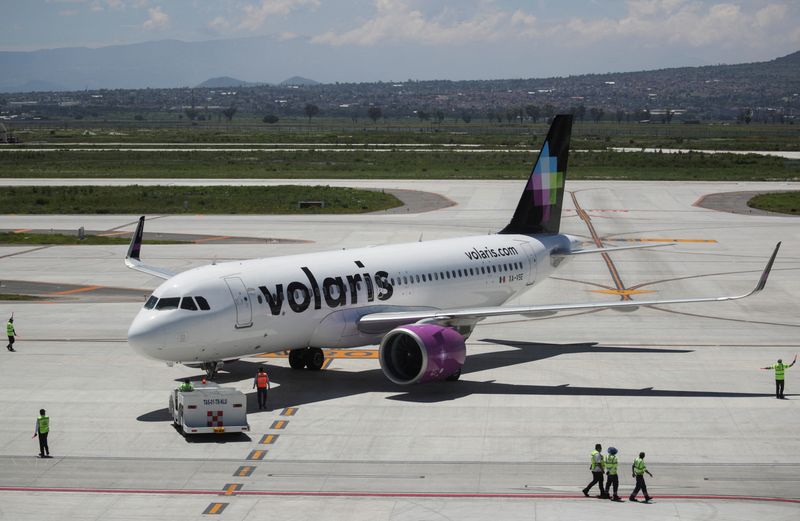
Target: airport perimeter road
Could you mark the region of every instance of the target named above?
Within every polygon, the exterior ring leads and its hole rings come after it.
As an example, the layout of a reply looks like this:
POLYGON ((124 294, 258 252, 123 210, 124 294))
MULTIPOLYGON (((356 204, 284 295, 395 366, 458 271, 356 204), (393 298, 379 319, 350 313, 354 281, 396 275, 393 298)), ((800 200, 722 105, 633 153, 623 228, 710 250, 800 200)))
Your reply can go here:
MULTIPOLYGON (((355 352, 329 351, 329 365, 321 372, 292 371, 284 357, 253 357, 225 366, 219 382, 248 393, 250 434, 185 440, 172 428, 167 410, 168 393, 183 377, 200 377, 200 371, 139 358, 126 346, 126 329, 147 295, 160 281, 123 267, 124 246, 0 247, 0 289, 36 287, 42 302, 0 302, 0 320, 15 312, 17 353, 0 350, 0 520, 262 519, 398 520, 445 519, 752 520, 796 520, 800 511, 800 365, 787 371, 787 401, 774 399, 772 374, 757 369, 800 352, 797 296, 800 292, 800 221, 793 217, 736 215, 692 206, 705 193, 800 188, 797 184, 568 182, 562 229, 594 243, 617 245, 674 241, 676 246, 579 257, 512 304, 726 295, 748 292, 755 284, 776 242, 784 242, 765 291, 745 300, 623 312, 602 311, 529 320, 513 317, 483 321, 468 341, 468 358, 460 381, 400 388, 382 375, 373 346, 355 352), (655 504, 619 504, 583 497, 579 490, 589 481, 588 454, 596 443, 620 448, 622 497, 631 491, 630 463, 642 450, 655 477, 648 480, 655 504), (51 459, 37 459, 38 445, 31 437, 39 408, 46 408, 51 419, 51 459), (258 412, 251 380, 260 364, 266 364, 273 383, 267 411, 258 412)), ((151 216, 149 232, 298 239, 311 243, 146 245, 141 254, 148 262, 178 271, 214 261, 486 233, 502 227, 519 198, 520 182, 327 182, 331 184, 438 192, 458 205, 432 212, 360 216, 151 216)), ((131 230, 138 216, 41 216, 1 215, 0 228, 131 230)))

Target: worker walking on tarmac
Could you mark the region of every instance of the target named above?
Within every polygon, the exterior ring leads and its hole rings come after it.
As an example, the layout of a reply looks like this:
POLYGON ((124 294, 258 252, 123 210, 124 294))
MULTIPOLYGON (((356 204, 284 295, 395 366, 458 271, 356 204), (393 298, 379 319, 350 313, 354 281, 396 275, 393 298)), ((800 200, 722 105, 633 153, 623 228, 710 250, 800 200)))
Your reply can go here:
POLYGON ((50 458, 48 440, 47 442, 49 431, 49 419, 44 409, 40 409, 39 416, 36 421, 34 434, 32 437, 34 438, 38 436, 39 440, 40 453, 39 458, 50 458))
POLYGON ((263 367, 260 367, 254 381, 253 387, 257 389, 258 406, 259 410, 266 409, 267 396, 270 385, 268 376, 263 367))
POLYGON ((651 498, 648 493, 644 477, 644 473, 647 473, 651 478, 653 476, 646 467, 644 462, 645 454, 644 452, 640 452, 639 457, 635 459, 632 468, 632 474, 636 481, 635 487, 629 499, 630 501, 637 502, 638 500, 636 497, 640 490, 644 494, 645 502, 651 501, 651 498))
POLYGON ((619 483, 618 474, 618 460, 616 455, 618 451, 615 447, 610 447, 607 449, 608 454, 605 460, 605 467, 607 474, 607 479, 605 487, 605 496, 614 501, 619 501, 621 500, 618 494, 619 483), (613 485, 613 496, 609 494, 610 490, 613 485))
POLYGON ((787 365, 782 363, 782 359, 778 359, 776 364, 761 368, 763 370, 767 370, 774 369, 775 373, 776 391, 776 399, 785 399, 784 393, 785 373, 784 375, 785 370, 795 365, 797 359, 797 355, 795 355, 793 362, 787 365))
POLYGON ((590 489, 596 484, 598 484, 601 499, 607 497, 603 486, 604 460, 601 453, 602 447, 599 443, 595 445, 595 449, 590 456, 590 469, 592 473, 593 479, 582 491, 585 496, 588 497, 590 489))
POLYGON ((194 389, 189 379, 185 379, 183 383, 179 386, 178 390, 181 392, 192 392, 194 389))
POLYGON ((16 331, 15 333, 13 313, 7 323, 7 329, 8 343, 7 347, 8 351, 13 352, 16 350, 12 347, 15 341, 16 331))

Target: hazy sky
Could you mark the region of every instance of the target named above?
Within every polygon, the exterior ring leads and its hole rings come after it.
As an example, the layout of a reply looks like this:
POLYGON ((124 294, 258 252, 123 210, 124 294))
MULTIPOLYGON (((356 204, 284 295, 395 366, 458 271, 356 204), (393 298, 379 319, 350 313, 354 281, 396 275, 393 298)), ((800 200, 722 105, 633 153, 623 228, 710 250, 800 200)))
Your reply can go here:
MULTIPOLYGON (((76 46, 94 47, 168 39, 194 41, 264 36, 307 43, 313 48, 340 49, 344 61, 350 51, 363 57, 368 52, 383 59, 372 62, 364 79, 402 79, 411 78, 415 69, 403 61, 409 55, 420 61, 427 53, 446 54, 453 65, 442 71, 442 80, 496 77, 530 77, 767 60, 800 50, 800 0, 590 0, 586 1, 552 0, 63 0, 0 0, 0 52, 76 46)), ((329 77, 319 81, 336 81, 341 78, 329 77)))

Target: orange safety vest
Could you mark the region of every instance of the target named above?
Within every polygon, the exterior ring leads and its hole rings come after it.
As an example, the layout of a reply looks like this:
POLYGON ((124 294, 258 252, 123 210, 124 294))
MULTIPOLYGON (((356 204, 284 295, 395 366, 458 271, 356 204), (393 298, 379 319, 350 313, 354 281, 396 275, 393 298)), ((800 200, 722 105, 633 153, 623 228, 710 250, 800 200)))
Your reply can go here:
POLYGON ((260 388, 266 388, 268 385, 268 377, 266 372, 261 372, 257 373, 257 387, 260 388))

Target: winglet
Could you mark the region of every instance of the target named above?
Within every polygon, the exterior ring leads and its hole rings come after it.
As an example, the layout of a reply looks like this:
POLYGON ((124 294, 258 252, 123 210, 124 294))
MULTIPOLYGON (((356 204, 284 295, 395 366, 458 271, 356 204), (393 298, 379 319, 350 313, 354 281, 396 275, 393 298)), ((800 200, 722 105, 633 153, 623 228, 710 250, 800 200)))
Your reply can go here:
POLYGON ((126 258, 129 259, 140 260, 140 253, 143 235, 143 230, 144 226, 145 216, 141 216, 138 223, 137 227, 132 237, 131 241, 126 258))
POLYGON ((764 289, 768 278, 782 242, 778 242, 755 288, 751 293, 752 294, 756 293, 764 289))
POLYGON ((164 279, 168 279, 176 274, 166 269, 147 265, 141 262, 140 256, 143 234, 145 216, 141 216, 136 229, 132 237, 131 242, 125 260, 126 267, 164 279))

